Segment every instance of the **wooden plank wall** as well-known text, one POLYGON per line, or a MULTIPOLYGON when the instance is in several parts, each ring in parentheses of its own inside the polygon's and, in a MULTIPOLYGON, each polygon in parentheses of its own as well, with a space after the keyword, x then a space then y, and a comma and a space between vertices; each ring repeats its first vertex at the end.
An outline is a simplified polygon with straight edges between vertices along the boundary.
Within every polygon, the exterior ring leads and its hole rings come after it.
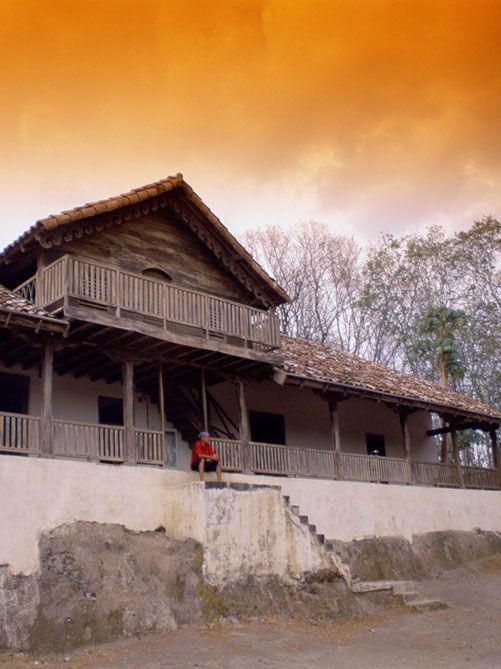
POLYGON ((205 246, 185 225, 159 213, 151 213, 140 218, 67 242, 58 247, 56 252, 48 254, 52 260, 65 253, 73 253, 107 263, 129 272, 140 273, 147 268, 157 268, 167 273, 175 284, 209 293, 245 304, 257 306, 254 297, 221 265, 217 259, 205 246))

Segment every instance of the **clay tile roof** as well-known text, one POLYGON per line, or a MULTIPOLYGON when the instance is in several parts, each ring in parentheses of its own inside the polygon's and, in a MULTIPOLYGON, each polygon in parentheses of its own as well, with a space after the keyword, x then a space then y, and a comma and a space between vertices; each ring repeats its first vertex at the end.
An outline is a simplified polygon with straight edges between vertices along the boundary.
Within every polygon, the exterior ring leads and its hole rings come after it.
POLYGON ((289 375, 312 381, 330 384, 339 388, 350 388, 362 391, 368 391, 383 396, 405 400, 409 403, 413 401, 428 404, 432 407, 464 414, 501 419, 501 411, 456 392, 442 387, 437 384, 375 364, 357 356, 320 343, 291 338, 282 336, 282 345, 285 370, 289 375))
POLYGON ((290 301, 285 292, 254 259, 187 183, 184 179, 182 174, 178 173, 174 176, 132 190, 126 193, 80 206, 39 220, 16 240, 6 247, 0 254, 0 261, 4 260, 17 252, 32 240, 37 239, 45 231, 52 230, 58 226, 72 223, 104 213, 109 213, 122 207, 140 203, 166 192, 179 188, 187 199, 201 212, 235 252, 240 255, 249 267, 258 274, 261 280, 275 295, 277 304, 290 301))

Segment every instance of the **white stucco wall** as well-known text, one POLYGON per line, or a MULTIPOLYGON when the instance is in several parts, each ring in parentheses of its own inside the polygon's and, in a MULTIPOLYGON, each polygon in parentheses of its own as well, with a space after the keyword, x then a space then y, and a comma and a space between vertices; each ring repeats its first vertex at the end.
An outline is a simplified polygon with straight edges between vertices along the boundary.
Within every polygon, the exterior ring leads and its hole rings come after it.
MULTIPOLYGON (((277 541, 280 534, 274 519, 279 518, 277 495, 271 505, 269 496, 254 497, 250 495, 230 500, 223 515, 216 520, 216 503, 204 494, 204 489, 194 473, 139 466, 118 466, 54 459, 0 456, 0 564, 10 564, 15 572, 29 573, 38 566, 37 540, 40 533, 61 525, 79 520, 122 524, 131 529, 142 531, 165 527, 168 535, 180 539, 191 537, 204 544, 212 541, 221 557, 229 550, 231 563, 236 566, 251 545, 255 556, 251 564, 258 569, 261 563, 256 546, 273 552, 268 564, 280 564, 282 540, 274 548, 262 543, 263 533, 274 527, 277 541)), ((402 535, 410 539, 413 534, 441 530, 472 530, 477 527, 486 530, 501 531, 501 491, 457 490, 308 479, 227 475, 226 480, 281 486, 281 492, 290 496, 292 501, 327 538, 347 540, 369 536, 402 535)), ((299 570, 315 558, 306 544, 300 546, 297 536, 294 542, 299 570)), ((223 561, 212 559, 210 571, 216 579, 220 577, 223 561)), ((288 548, 288 564, 294 561, 288 548)))
MULTIPOLYGON (((309 389, 286 386, 280 386, 272 382, 264 382, 246 385, 246 395, 248 410, 284 414, 286 438, 286 444, 292 447, 321 449, 328 450, 332 448, 328 402, 309 389)), ((386 455, 390 457, 404 457, 400 425, 398 415, 384 404, 364 399, 350 399, 339 403, 339 414, 341 445, 343 451, 352 453, 367 454, 366 443, 366 433, 382 434, 385 438, 386 455)), ((413 458, 419 460, 436 460, 434 440, 426 435, 426 430, 430 428, 430 414, 418 410, 409 417, 409 430, 413 458)), ((211 387, 211 392, 224 408, 238 426, 239 422, 238 404, 234 387, 230 382, 211 387)))

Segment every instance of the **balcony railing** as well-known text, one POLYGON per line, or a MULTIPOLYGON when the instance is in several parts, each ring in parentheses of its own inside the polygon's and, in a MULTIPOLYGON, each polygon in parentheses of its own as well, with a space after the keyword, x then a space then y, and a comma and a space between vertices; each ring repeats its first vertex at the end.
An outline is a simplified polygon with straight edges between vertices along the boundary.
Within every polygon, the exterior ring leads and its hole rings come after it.
POLYGON ((184 332, 201 335, 208 338, 212 335, 223 336, 236 345, 250 345, 262 350, 271 350, 280 347, 279 320, 272 313, 194 290, 184 288, 155 279, 123 271, 95 262, 72 256, 64 256, 43 270, 40 287, 33 277, 15 290, 22 296, 32 300, 37 293, 37 303, 50 311, 62 307, 66 298, 77 300, 81 305, 109 310, 119 317, 140 317, 150 324, 172 331, 177 325, 182 327, 184 332))
MULTIPOLYGON (((249 442, 250 469, 257 474, 270 474, 278 476, 298 476, 344 480, 406 484, 459 488, 461 483, 457 465, 429 462, 413 462, 409 464, 405 459, 363 455, 325 450, 301 448, 272 444, 249 442)), ((126 431, 123 426, 104 425, 56 419, 53 422, 52 456, 96 461, 121 463, 126 461, 125 453, 126 431)), ((41 422, 39 417, 20 414, 0 412, 0 452, 21 455, 43 455, 41 448, 41 422)), ((134 448, 133 461, 139 464, 165 465, 164 437, 161 431, 139 428, 134 428, 134 448)), ((501 489, 501 481, 497 469, 461 466, 461 476, 464 488, 491 489, 501 489)), ((240 440, 212 439, 213 447, 221 455, 223 469, 230 472, 242 472, 244 447, 240 440)))

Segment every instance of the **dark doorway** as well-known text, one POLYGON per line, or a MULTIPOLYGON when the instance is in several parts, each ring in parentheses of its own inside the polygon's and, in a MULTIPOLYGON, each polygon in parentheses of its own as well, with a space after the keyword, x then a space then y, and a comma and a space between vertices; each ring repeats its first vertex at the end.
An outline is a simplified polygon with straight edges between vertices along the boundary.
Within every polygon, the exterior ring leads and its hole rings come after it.
POLYGON ((107 425, 123 425, 123 399, 103 396, 98 396, 98 403, 99 423, 107 425))
POLYGON ((366 439, 367 451, 368 455, 385 456, 385 440, 384 435, 368 433, 366 433, 366 439))
POLYGON ((283 415, 271 413, 254 411, 249 411, 249 417, 251 437, 251 441, 261 443, 286 444, 285 437, 285 423, 283 415))
POLYGON ((29 398, 30 377, 23 375, 0 373, 0 411, 10 413, 28 414, 29 398))

